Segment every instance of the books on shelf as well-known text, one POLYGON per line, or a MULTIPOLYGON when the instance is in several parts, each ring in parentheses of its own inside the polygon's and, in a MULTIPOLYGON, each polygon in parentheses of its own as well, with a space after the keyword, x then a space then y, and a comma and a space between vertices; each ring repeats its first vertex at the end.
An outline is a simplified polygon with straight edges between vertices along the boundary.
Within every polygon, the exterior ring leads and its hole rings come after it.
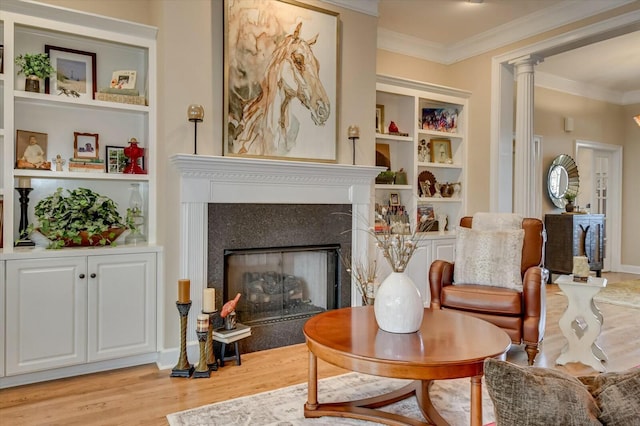
POLYGON ((71 158, 68 164, 69 171, 83 172, 98 173, 105 173, 105 165, 103 160, 98 160, 94 159, 90 160, 82 160, 71 158))

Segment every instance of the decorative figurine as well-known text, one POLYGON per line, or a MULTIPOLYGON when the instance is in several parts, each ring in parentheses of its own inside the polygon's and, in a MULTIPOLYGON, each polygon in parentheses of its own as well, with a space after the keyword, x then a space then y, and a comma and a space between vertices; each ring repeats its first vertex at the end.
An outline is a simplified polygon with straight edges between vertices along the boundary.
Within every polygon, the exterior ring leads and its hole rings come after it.
POLYGON ((234 299, 231 300, 225 303, 222 308, 220 312, 220 316, 221 318, 225 318, 226 316, 232 312, 234 312, 241 295, 242 294, 238 293, 237 294, 234 299))
POLYGON ((129 147, 124 148, 124 152, 125 156, 129 158, 129 162, 123 171, 123 173, 128 174, 147 174, 138 164, 138 158, 143 157, 144 155, 145 149, 138 146, 138 142, 136 138, 131 138, 129 142, 129 147))
POLYGON ((391 121, 389 127, 389 132, 391 133, 395 133, 399 132, 399 130, 395 122, 393 121, 391 121))
POLYGON ((54 160, 53 158, 54 163, 55 161, 56 167, 56 171, 60 172, 63 171, 63 165, 64 165, 66 161, 63 159, 62 159, 60 154, 57 154, 54 160))

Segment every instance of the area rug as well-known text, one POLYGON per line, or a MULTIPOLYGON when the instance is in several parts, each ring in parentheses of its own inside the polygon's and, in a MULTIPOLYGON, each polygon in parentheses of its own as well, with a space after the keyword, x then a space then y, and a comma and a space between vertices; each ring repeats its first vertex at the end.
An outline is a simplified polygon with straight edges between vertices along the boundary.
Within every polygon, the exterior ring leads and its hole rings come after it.
MULTIPOLYGON (((171 426, 238 425, 265 426, 328 425, 371 425, 371 422, 343 418, 329 417, 314 419, 304 419, 303 407, 307 399, 307 383, 301 384, 209 405, 168 415, 167 418, 171 426)), ((318 386, 318 399, 320 403, 359 399, 379 395, 399 388, 407 384, 407 380, 385 378, 355 373, 348 373, 343 375, 320 380, 318 386)), ((468 425, 470 421, 470 379, 465 379, 436 381, 431 389, 432 402, 444 418, 452 425, 468 425)), ((419 410, 415 396, 382 408, 385 411, 396 413, 424 421, 419 410)), ((483 424, 494 421, 494 413, 492 403, 483 384, 483 424)))
POLYGON ((631 281, 626 281, 609 284, 597 294, 593 299, 597 302, 606 303, 636 308, 640 308, 640 280, 629 280, 631 281))

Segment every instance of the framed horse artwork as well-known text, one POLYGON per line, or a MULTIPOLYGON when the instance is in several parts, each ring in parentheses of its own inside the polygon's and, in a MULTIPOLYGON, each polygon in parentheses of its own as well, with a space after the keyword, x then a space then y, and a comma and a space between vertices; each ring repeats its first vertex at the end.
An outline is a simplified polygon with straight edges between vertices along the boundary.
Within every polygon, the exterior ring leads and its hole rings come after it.
POLYGON ((338 52, 339 34, 338 13, 289 0, 225 0, 225 79, 224 83, 225 129, 223 154, 229 156, 262 157, 307 161, 335 162, 337 158, 337 132, 338 52))

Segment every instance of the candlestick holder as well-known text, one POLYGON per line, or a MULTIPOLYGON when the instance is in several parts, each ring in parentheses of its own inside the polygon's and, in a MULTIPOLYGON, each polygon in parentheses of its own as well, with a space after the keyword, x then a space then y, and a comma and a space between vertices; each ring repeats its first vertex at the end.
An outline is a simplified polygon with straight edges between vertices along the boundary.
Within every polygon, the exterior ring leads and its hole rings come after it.
POLYGON ((205 345, 207 338, 208 331, 196 331, 199 343, 200 351, 199 362, 193 374, 193 378, 210 378, 210 370, 206 362, 205 345))
POLYGON ((355 165, 355 150, 356 140, 360 138, 357 136, 349 136, 349 138, 352 142, 353 152, 353 165, 355 165))
POLYGON ((193 365, 189 363, 187 356, 186 341, 187 324, 188 314, 191 305, 191 301, 184 303, 177 301, 176 305, 180 315, 180 327, 181 331, 180 342, 180 354, 178 362, 171 372, 171 377, 190 377, 194 371, 193 365))
POLYGON ((28 195, 34 188, 24 188, 20 187, 15 189, 19 192, 20 211, 19 236, 19 240, 15 244, 16 247, 32 247, 36 245, 29 237, 27 232, 28 224, 28 211, 29 199, 28 195))
POLYGON ((209 313, 209 325, 205 347, 206 348, 205 352, 207 365, 211 371, 217 371, 219 366, 216 358, 213 343, 213 333, 215 319, 219 316, 218 310, 213 312, 209 313))

